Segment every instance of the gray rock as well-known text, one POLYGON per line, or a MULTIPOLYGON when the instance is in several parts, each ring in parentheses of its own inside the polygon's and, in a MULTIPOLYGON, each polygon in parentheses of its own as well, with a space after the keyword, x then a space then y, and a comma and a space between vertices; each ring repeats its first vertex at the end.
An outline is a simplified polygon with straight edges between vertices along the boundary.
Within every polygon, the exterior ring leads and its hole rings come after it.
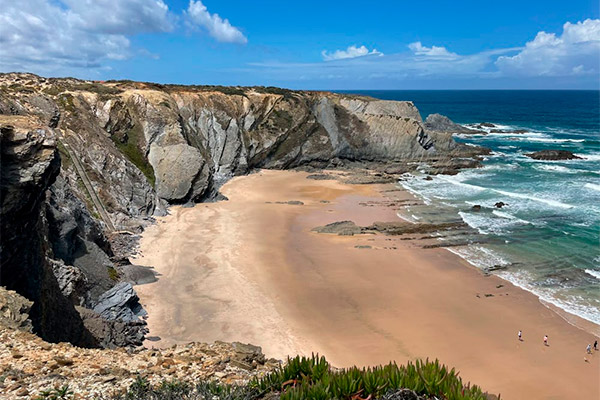
POLYGON ((103 318, 110 321, 121 321, 128 322, 139 321, 139 319, 147 314, 139 303, 139 299, 131 284, 126 282, 121 282, 116 285, 100 296, 97 303, 92 309, 103 318))
POLYGON ((582 159, 582 157, 577 156, 571 152, 566 150, 543 150, 532 153, 526 154, 530 158, 538 160, 565 160, 578 159, 582 159))
POLYGON ((313 228, 312 231, 320 233, 324 233, 335 234, 342 236, 350 236, 361 233, 361 228, 352 221, 339 221, 337 222, 331 223, 324 226, 313 228))
POLYGON ((463 126, 459 124, 455 123, 447 117, 443 115, 435 113, 436 114, 430 114, 426 119, 424 125, 426 129, 433 131, 450 133, 469 134, 478 134, 487 133, 484 131, 480 131, 471 129, 463 126))

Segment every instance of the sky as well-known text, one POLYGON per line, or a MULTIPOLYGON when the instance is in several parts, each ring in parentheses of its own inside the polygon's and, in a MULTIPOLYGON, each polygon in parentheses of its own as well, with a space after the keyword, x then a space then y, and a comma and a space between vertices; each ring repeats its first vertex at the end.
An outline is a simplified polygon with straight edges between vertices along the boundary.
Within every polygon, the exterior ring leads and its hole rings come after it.
POLYGON ((328 1, 244 0, 0 0, 0 72, 31 72, 45 76, 69 76, 93 80, 126 79, 164 83, 287 87, 297 89, 356 90, 383 89, 600 89, 600 2, 596 0, 464 0, 328 1))

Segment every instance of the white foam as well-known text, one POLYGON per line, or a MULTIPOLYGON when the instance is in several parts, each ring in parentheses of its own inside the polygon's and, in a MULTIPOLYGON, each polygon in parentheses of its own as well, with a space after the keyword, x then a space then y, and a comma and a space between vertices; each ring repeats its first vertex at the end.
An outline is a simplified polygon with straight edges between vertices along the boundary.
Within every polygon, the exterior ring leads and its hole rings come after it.
POLYGON ((506 191, 495 189, 490 189, 491 191, 511 197, 525 199, 543 203, 547 204, 551 206, 561 208, 570 209, 575 207, 572 205, 548 199, 517 193, 506 191))
POLYGON ((585 139, 566 139, 548 138, 530 137, 527 137, 523 138, 518 140, 535 142, 550 143, 580 143, 585 141, 585 139))
POLYGON ((566 167, 558 165, 544 164, 540 164, 538 165, 534 165, 534 168, 539 170, 556 172, 563 173, 567 173, 572 174, 580 172, 576 170, 570 169, 566 167))
POLYGON ((599 184, 587 183, 583 186, 586 188, 591 189, 595 191, 600 191, 600 186, 599 184))
POLYGON ((474 185, 462 182, 462 180, 468 179, 468 176, 465 174, 460 176, 457 175, 452 177, 444 176, 438 176, 440 180, 442 180, 452 184, 455 185, 474 190, 479 191, 483 191, 487 188, 476 185, 474 185))
POLYGON ((466 188, 478 191, 479 192, 487 190, 504 195, 515 198, 519 198, 538 202, 543 203, 555 207, 567 209, 574 208, 574 206, 572 205, 553 200, 533 196, 525 194, 511 192, 497 189, 487 188, 462 182, 461 178, 457 179, 453 177, 446 177, 440 176, 439 179, 443 180, 452 184, 466 188))
POLYGON ((511 263, 492 250, 482 246, 472 245, 463 247, 446 247, 447 250, 459 256, 474 266, 481 269, 490 268, 500 265, 503 266, 511 263))
POLYGON ((585 272, 599 280, 600 280, 600 271, 593 270, 589 269, 585 269, 585 272))
MULTIPOLYGON (((575 154, 575 155, 584 159, 584 160, 591 161, 600 161, 600 154, 598 153, 594 153, 592 154, 575 154)), ((584 161, 582 160, 576 160, 579 161, 584 161)))
POLYGON ((503 218, 511 220, 511 221, 520 223, 525 224, 530 224, 530 222, 519 218, 513 215, 508 213, 495 210, 491 212, 497 216, 503 218))
POLYGON ((580 296, 566 295, 561 299, 557 298, 560 288, 542 288, 532 286, 530 282, 535 280, 524 271, 514 272, 500 271, 496 274, 502 278, 521 288, 534 294, 541 300, 553 305, 571 314, 573 314, 596 324, 600 324, 600 313, 598 313, 598 307, 593 305, 588 306, 580 304, 587 301, 580 296))

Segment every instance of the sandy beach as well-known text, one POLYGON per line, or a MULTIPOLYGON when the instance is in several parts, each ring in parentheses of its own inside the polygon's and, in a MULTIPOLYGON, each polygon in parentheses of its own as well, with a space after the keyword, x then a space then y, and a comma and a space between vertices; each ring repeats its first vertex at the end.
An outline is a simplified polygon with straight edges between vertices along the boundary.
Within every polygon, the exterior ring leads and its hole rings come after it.
POLYGON ((477 384, 492 393, 502 393, 502 399, 600 399, 600 352, 586 356, 585 349, 600 333, 600 327, 570 315, 567 319, 545 306, 535 296, 493 276, 486 276, 454 254, 440 248, 423 250, 418 240, 404 240, 399 236, 371 235, 339 236, 311 232, 312 228, 336 221, 351 220, 362 226, 378 221, 398 221, 397 211, 389 202, 410 199, 410 194, 391 185, 348 185, 335 180, 312 180, 303 172, 267 170, 230 180, 220 191, 230 200, 199 204, 192 208, 174 207, 143 233, 139 256, 132 263, 154 267, 159 281, 135 287, 148 314, 149 336, 161 338, 145 345, 160 347, 192 341, 240 341, 261 346, 266 356, 277 357, 315 352, 323 354, 336 366, 366 365, 433 357, 459 370, 463 379, 477 384), (543 335, 549 336, 549 347, 542 344, 543 335), (517 339, 517 331, 523 330, 523 342, 517 339))

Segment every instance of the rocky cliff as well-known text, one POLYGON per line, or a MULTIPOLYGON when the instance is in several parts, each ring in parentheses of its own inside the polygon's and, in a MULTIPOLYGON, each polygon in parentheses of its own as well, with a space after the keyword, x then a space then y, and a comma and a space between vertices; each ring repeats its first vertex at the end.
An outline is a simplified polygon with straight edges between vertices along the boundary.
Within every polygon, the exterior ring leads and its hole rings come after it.
POLYGON ((220 197, 218 188, 231 177, 259 168, 382 167, 388 175, 418 168, 437 173, 475 164, 484 150, 455 143, 450 133, 427 129, 412 102, 384 101, 358 96, 257 87, 250 88, 164 85, 124 81, 114 82, 95 82, 72 79, 48 79, 30 74, 0 74, 0 125, 2 129, 2 268, 0 285, 13 289, 34 302, 31 314, 34 330, 50 341, 66 340, 83 345, 138 344, 143 332, 143 314, 129 282, 147 279, 127 263, 132 240, 156 215, 164 213, 169 204, 196 202, 220 197))

